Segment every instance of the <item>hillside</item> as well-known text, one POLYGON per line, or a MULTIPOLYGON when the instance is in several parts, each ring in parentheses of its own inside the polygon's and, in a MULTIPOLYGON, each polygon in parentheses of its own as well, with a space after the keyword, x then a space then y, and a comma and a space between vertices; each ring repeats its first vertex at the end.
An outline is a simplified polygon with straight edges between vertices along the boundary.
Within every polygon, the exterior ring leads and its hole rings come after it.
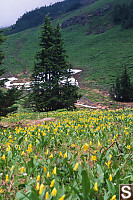
MULTIPOLYGON (((95 89, 100 88, 108 90, 110 85, 114 82, 116 76, 120 74, 126 66, 132 79, 133 77, 133 28, 123 29, 121 25, 117 25, 113 23, 112 16, 113 10, 116 4, 118 4, 115 0, 99 0, 95 1, 91 1, 91 5, 89 1, 82 1, 83 6, 77 9, 68 12, 58 17, 60 23, 62 28, 62 33, 64 40, 64 44, 66 49, 69 56, 69 60, 72 64, 74 68, 78 68, 83 70, 79 77, 78 77, 84 89, 87 88, 93 88, 95 89)), ((7 39, 3 46, 3 49, 5 53, 5 60, 4 65, 8 71, 7 75, 9 76, 18 74, 21 78, 26 76, 28 77, 34 64, 34 57, 39 48, 38 43, 38 37, 40 33, 40 26, 39 26, 17 33, 7 36, 6 35, 7 39)), ((89 90, 84 90, 84 95, 90 95, 89 90)), ((118 3, 121 4, 125 3, 128 1, 122 0, 118 3)), ((52 22, 56 23, 57 19, 52 22)), ((133 1, 129 0, 128 3, 133 1)))

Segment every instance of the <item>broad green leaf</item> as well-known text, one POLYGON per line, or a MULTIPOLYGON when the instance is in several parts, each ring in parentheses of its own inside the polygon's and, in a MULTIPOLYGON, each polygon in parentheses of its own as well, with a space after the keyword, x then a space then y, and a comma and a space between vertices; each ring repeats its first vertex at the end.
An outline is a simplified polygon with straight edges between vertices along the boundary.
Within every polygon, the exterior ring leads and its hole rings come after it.
POLYGON ((82 191, 83 189, 84 200, 86 200, 90 190, 90 181, 88 177, 87 171, 85 170, 83 170, 81 174, 82 176, 82 191))
POLYGON ((110 192, 110 193, 115 194, 116 190, 115 192, 115 188, 113 184, 113 183, 108 180, 106 180, 108 189, 110 192))

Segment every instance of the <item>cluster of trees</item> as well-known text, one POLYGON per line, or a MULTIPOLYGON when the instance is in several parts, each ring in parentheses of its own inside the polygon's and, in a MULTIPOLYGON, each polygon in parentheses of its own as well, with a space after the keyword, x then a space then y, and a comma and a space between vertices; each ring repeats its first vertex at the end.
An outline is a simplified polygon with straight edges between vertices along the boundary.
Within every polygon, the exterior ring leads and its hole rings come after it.
MULTIPOLYGON (((20 98, 21 94, 21 90, 18 90, 18 89, 14 87, 11 89, 6 90, 3 88, 4 84, 4 82, 7 80, 5 79, 1 79, 0 84, 0 118, 1 116, 5 116, 9 113, 17 110, 17 106, 15 105, 16 101, 20 98)), ((4 58, 4 55, 2 51, 0 49, 0 65, 1 65, 4 58)), ((2 31, 0 31, 0 46, 4 41, 4 37, 3 39, 2 31)), ((5 70, 4 69, 0 69, 0 78, 5 72, 5 70)))
POLYGON ((17 20, 16 24, 12 26, 10 30, 8 30, 7 34, 11 34, 19 32, 24 30, 27 29, 38 26, 42 24, 44 19, 47 14, 51 14, 50 15, 52 19, 56 19, 59 16, 66 13, 67 12, 74 10, 82 6, 82 3, 81 5, 80 0, 66 0, 62 2, 58 2, 52 5, 39 8, 36 9, 29 12, 27 12, 21 17, 17 20))
MULTIPOLYGON (((79 97, 80 99, 80 95, 78 95, 78 87, 75 85, 70 85, 69 78, 71 75, 70 69, 72 68, 71 64, 67 60, 66 50, 64 48, 62 36, 60 32, 60 26, 58 23, 56 27, 52 26, 51 20, 47 15, 41 28, 42 29, 40 37, 39 36, 40 42, 40 51, 36 53, 35 63, 31 79, 32 80, 31 89, 28 94, 25 95, 29 97, 28 100, 28 105, 34 106, 35 109, 39 111, 47 111, 61 109, 65 108, 68 109, 73 109, 75 108, 74 104, 79 97), (63 84, 62 82, 65 78, 65 82, 63 84)), ((21 96, 21 91, 16 88, 9 89, 7 90, 2 87, 0 89, 0 116, 5 116, 9 113, 14 111, 18 108, 14 105, 17 101, 21 96)), ((0 65, 4 57, 3 52, 0 50, 0 65)), ((4 42, 3 38, 0 34, 0 45, 4 42)), ((0 76, 4 73, 3 69, 0 70, 0 76)), ((2 79, 1 86, 4 86, 4 81, 2 79)))
POLYGON ((133 82, 132 84, 129 76, 127 72, 127 71, 126 67, 125 69, 121 76, 117 77, 115 85, 113 85, 113 87, 111 89, 110 93, 112 98, 117 101, 124 102, 128 102, 133 101, 133 82))
POLYGON ((113 20, 115 24, 121 24, 123 28, 127 29, 133 27, 133 1, 129 4, 131 5, 125 4, 125 3, 120 5, 116 5, 114 8, 113 15, 113 20))

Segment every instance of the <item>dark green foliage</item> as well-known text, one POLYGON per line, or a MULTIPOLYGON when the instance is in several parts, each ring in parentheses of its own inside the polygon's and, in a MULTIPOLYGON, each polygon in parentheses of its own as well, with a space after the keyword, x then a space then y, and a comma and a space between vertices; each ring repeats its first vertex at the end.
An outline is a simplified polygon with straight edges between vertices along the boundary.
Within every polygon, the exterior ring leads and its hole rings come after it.
POLYGON ((36 58, 35 64, 32 76, 32 80, 33 82, 31 98, 35 104, 36 109, 39 111, 46 111, 59 109, 66 108, 74 108, 74 104, 77 98, 79 97, 77 93, 78 88, 76 86, 72 86, 68 81, 68 79, 70 76, 70 69, 71 65, 66 60, 67 56, 65 54, 66 50, 65 52, 63 45, 62 36, 60 32, 60 28, 59 24, 54 28, 52 27, 51 20, 46 16, 43 24, 41 28, 42 28, 40 39, 40 46, 41 48, 39 52, 37 53, 36 58), (61 81, 65 78, 67 83, 63 84, 62 85, 61 81))
POLYGON ((130 81, 130 78, 128 74, 127 75, 127 70, 125 67, 125 70, 121 76, 119 77, 117 77, 115 87, 113 84, 113 87, 112 87, 110 92, 111 96, 114 100, 124 102, 128 102, 133 101, 133 87, 130 81))
POLYGON ((113 12, 113 20, 115 24, 121 24, 123 28, 127 29, 133 27, 133 3, 132 1, 130 5, 125 4, 125 3, 121 5, 116 5, 113 12))
POLYGON ((52 18, 55 19, 61 15, 67 13, 65 12, 71 11, 77 9, 82 6, 82 5, 79 0, 66 0, 62 2, 58 2, 52 5, 39 8, 36 9, 29 12, 27 12, 21 17, 17 20, 16 24, 11 27, 11 30, 7 31, 7 34, 11 34, 19 32, 24 30, 27 29, 38 26, 42 24, 45 17, 48 13, 49 13, 52 18))
MULTIPOLYGON (((9 113, 14 111, 18 108, 15 106, 14 105, 16 101, 19 97, 21 93, 21 91, 19 91, 15 88, 9 89, 5 91, 2 87, 4 85, 4 81, 5 81, 7 80, 4 80, 0 81, 0 118, 1 116, 5 116, 9 113)), ((4 60, 4 55, 2 51, 0 51, 0 63, 1 65, 3 58, 4 60)), ((4 39, 2 35, 1 34, 2 32, 0 31, 0 46, 3 43, 4 39)), ((2 76, 3 75, 5 71, 4 69, 0 69, 0 76, 2 76)))

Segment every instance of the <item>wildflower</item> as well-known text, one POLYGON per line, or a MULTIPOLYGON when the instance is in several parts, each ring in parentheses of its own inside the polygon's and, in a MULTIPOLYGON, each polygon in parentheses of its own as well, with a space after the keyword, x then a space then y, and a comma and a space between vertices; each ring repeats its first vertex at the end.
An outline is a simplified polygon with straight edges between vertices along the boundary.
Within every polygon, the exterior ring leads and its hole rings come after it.
POLYGON ((39 182, 37 182, 36 189, 39 190, 39 182))
POLYGON ((76 171, 79 165, 79 163, 76 163, 75 168, 74 166, 73 170, 76 171))
POLYGON ((110 173, 109 178, 109 180, 112 181, 112 175, 110 173))
POLYGON ((0 188, 0 194, 4 193, 4 189, 0 188))
POLYGON ((64 194, 59 200, 64 200, 65 196, 64 194))
POLYGON ((59 156, 62 157, 63 157, 63 155, 61 151, 60 150, 59 156))
POLYGON ((47 176, 48 179, 50 177, 50 173, 48 171, 47 176))
POLYGON ((53 180, 52 181, 50 185, 51 189, 54 185, 55 181, 55 179, 53 180))
POLYGON ((47 170, 45 166, 44 167, 44 171, 47 172, 47 170))
POLYGON ((46 155, 50 154, 49 153, 49 150, 47 148, 46 155))
POLYGON ((130 149, 130 145, 127 145, 127 149, 130 149))
POLYGON ((116 195, 113 195, 111 199, 109 200, 116 200, 116 195))
POLYGON ((0 158, 3 160, 5 160, 5 155, 4 155, 0 158))
POLYGON ((52 174, 56 175, 56 167, 54 167, 52 174))
POLYGON ((26 170, 24 169, 26 168, 22 167, 19 169, 21 172, 22 173, 26 170))
POLYGON ((67 151, 64 155, 64 158, 67 158, 67 151))
POLYGON ((87 143, 85 143, 82 148, 84 148, 84 151, 87 151, 89 146, 87 143))
POLYGON ((49 157, 49 158, 53 158, 53 154, 52 153, 49 157))
POLYGON ((97 181, 94 186, 94 190, 97 191, 98 191, 97 181))
POLYGON ((71 147, 75 147, 75 144, 72 144, 71 147))
POLYGON ((51 193, 52 196, 56 196, 57 192, 56 188, 54 188, 51 193))
POLYGON ((28 153, 32 152, 32 144, 29 144, 28 147, 28 151, 27 149, 28 153))
POLYGON ((6 150, 7 151, 11 150, 10 149, 10 147, 9 144, 6 150))
POLYGON ((40 181, 40 175, 37 176, 37 181, 40 181))
POLYGON ((44 187, 44 185, 42 184, 40 185, 39 194, 42 194, 44 187))
POLYGON ((24 151, 22 151, 21 156, 25 155, 24 154, 24 151))
POLYGON ((36 155, 34 156, 37 161, 37 156, 36 155))
POLYGON ((97 160, 96 156, 93 156, 92 154, 91 159, 92 161, 96 161, 97 160))
POLYGON ((6 176, 6 182, 8 182, 8 173, 6 176))
POLYGON ((13 165, 10 170, 11 171, 13 171, 14 167, 14 165, 13 165))
POLYGON ((90 145, 92 145, 92 142, 90 140, 90 145))
POLYGON ((105 163, 109 169, 109 165, 111 164, 111 161, 108 161, 108 164, 106 161, 105 163))
POLYGON ((98 141, 98 146, 101 146, 99 139, 98 141))
POLYGON ((45 199, 49 199, 49 193, 47 191, 46 194, 45 199))

